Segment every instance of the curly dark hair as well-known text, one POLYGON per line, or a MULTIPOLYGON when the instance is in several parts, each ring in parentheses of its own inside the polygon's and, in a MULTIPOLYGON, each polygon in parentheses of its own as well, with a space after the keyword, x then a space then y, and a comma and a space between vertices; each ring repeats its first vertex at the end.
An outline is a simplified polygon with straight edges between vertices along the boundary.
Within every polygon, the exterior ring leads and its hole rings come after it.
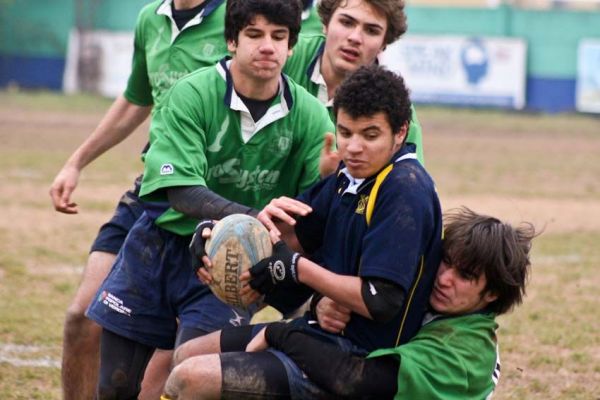
POLYGON ((522 302, 531 264, 529 256, 531 247, 532 239, 538 235, 533 225, 529 223, 523 223, 519 226, 515 227, 494 217, 478 214, 465 207, 449 211, 444 216, 445 223, 443 247, 444 254, 443 258, 445 263, 456 268, 461 276, 468 279, 476 279, 484 274, 486 278, 487 283, 481 294, 482 298, 487 292, 496 295, 497 299, 487 307, 497 314, 503 314, 522 302))
MULTIPOLYGON (((404 10, 405 5, 404 0, 362 0, 374 8, 387 17, 388 25, 384 41, 385 45, 392 43, 395 41, 407 31, 407 19, 404 10)), ((347 4, 348 0, 321 0, 318 6, 318 11, 321 21, 324 26, 328 26, 332 16, 336 9, 347 4)))
POLYGON ((296 44, 301 25, 302 4, 300 0, 228 0, 226 9, 224 34, 227 41, 237 42, 240 31, 250 24, 257 15, 260 15, 267 19, 270 23, 285 26, 289 29, 289 42, 288 47, 291 48, 296 44))
POLYGON ((334 116, 341 109, 353 118, 372 116, 379 112, 385 113, 393 133, 399 132, 402 127, 409 124, 412 113, 409 92, 405 85, 403 78, 379 65, 371 65, 360 67, 346 78, 336 91, 333 103, 334 116))

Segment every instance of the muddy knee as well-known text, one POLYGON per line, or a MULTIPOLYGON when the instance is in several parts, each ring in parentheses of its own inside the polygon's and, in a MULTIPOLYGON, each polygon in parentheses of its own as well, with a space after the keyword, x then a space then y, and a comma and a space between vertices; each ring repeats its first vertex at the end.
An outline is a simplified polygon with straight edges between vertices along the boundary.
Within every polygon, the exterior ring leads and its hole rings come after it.
POLYGON ((97 398, 101 400, 123 400, 136 399, 140 391, 140 384, 137 375, 132 376, 122 369, 115 369, 111 374, 100 379, 98 386, 98 394, 97 398))

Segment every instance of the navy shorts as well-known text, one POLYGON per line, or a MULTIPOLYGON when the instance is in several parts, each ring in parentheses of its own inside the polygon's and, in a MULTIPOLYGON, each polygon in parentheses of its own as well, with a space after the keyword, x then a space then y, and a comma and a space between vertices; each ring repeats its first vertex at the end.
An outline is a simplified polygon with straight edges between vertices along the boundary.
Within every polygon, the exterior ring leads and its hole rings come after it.
POLYGON ((145 212, 133 226, 108 276, 98 291, 96 298, 89 306, 86 315, 107 330, 132 340, 155 348, 170 349, 174 346, 177 329, 177 318, 181 327, 198 329, 210 332, 229 326, 238 326, 248 324, 251 317, 250 312, 235 309, 218 300, 212 293, 209 288, 198 280, 191 266, 191 256, 187 247, 192 237, 177 235, 156 226, 153 221, 145 212))
POLYGON ((142 214, 144 210, 138 195, 142 176, 140 175, 136 180, 132 189, 124 193, 116 207, 113 217, 101 227, 95 240, 91 247, 90 252, 99 251, 115 254, 118 253, 128 233, 136 221, 142 214))
MULTIPOLYGON (((254 353, 246 353, 235 352, 221 354, 221 365, 223 373, 223 379, 230 379, 223 382, 223 389, 228 392, 237 394, 241 397, 248 398, 270 398, 263 387, 257 386, 254 380, 234 379, 247 371, 236 371, 236 365, 253 366, 254 353)), ((283 352, 271 348, 266 350, 272 353, 284 366, 289 388, 289 392, 291 400, 314 399, 328 399, 335 398, 329 393, 320 388, 317 384, 310 380, 294 361, 283 352)), ((345 352, 365 357, 369 352, 355 345, 348 339, 342 336, 330 333, 320 329, 315 321, 309 321, 305 316, 288 322, 298 330, 306 333, 325 342, 336 346, 345 352)), ((229 347, 223 351, 231 350, 240 351, 266 324, 258 324, 241 329, 242 334, 238 336, 240 343, 229 343, 229 347)), ((236 339, 235 330, 227 330, 228 339, 236 339)), ((272 368, 280 368, 275 364, 272 368)))
MULTIPOLYGON (((313 399, 330 399, 335 398, 329 393, 323 390, 307 377, 305 373, 300 369, 296 363, 283 352, 273 349, 267 349, 271 352, 283 363, 287 375, 291 398, 292 400, 313 399)), ((348 339, 342 336, 330 333, 320 329, 315 321, 310 321, 306 318, 302 317, 289 322, 294 325, 298 330, 303 331, 325 342, 336 346, 345 352, 361 356, 365 356, 369 353, 360 347, 355 345, 348 339)))

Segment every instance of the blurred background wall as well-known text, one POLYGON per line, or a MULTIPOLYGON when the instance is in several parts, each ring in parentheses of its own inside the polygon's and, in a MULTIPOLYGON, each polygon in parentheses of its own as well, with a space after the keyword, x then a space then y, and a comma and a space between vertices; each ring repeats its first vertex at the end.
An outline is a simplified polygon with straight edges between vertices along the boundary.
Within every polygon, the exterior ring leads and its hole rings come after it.
MULTIPOLYGON (((414 0, 408 2, 407 11, 409 26, 408 34, 400 42, 413 36, 424 35, 430 39, 458 36, 466 38, 505 38, 522 40, 526 47, 524 73, 524 106, 515 108, 549 112, 572 111, 577 109, 578 70, 581 66, 580 45, 586 41, 600 40, 600 0, 559 1, 541 0, 520 1, 468 0, 414 0)), ((120 51, 128 54, 132 45, 130 37, 138 12, 149 0, 51 0, 47 1, 19 0, 0 0, 0 87, 12 86, 58 90, 80 90, 97 91, 106 95, 95 83, 102 75, 99 47, 105 46, 97 40, 99 32, 107 38, 112 33, 126 34, 119 39, 130 47, 121 46, 120 51)), ((598 77, 592 76, 588 84, 600 86, 600 49, 597 62, 595 53, 591 56, 592 68, 598 63, 598 77)), ((102 54, 105 63, 108 54, 102 54)), ((506 81, 514 78, 506 75, 506 81)))

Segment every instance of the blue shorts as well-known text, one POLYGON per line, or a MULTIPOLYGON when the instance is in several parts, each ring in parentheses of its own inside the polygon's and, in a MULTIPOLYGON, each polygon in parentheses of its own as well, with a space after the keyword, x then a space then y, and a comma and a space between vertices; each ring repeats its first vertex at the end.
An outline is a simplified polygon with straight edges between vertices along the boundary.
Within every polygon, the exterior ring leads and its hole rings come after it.
POLYGON ((89 306, 86 315, 107 330, 132 340, 155 348, 170 349, 174 346, 177 329, 177 319, 180 326, 211 332, 229 326, 238 326, 248 324, 251 317, 250 312, 234 309, 217 299, 206 285, 200 282, 193 271, 188 246, 192 236, 180 236, 165 230, 155 225, 153 220, 144 213, 135 223, 125 241, 108 276, 98 291, 96 298, 89 306))
POLYGON ((144 210, 142 205, 138 196, 141 179, 141 174, 136 180, 132 189, 124 193, 116 207, 113 217, 101 227, 95 240, 91 247, 90 252, 99 251, 115 254, 118 253, 127 235, 137 219, 141 216, 144 210))

